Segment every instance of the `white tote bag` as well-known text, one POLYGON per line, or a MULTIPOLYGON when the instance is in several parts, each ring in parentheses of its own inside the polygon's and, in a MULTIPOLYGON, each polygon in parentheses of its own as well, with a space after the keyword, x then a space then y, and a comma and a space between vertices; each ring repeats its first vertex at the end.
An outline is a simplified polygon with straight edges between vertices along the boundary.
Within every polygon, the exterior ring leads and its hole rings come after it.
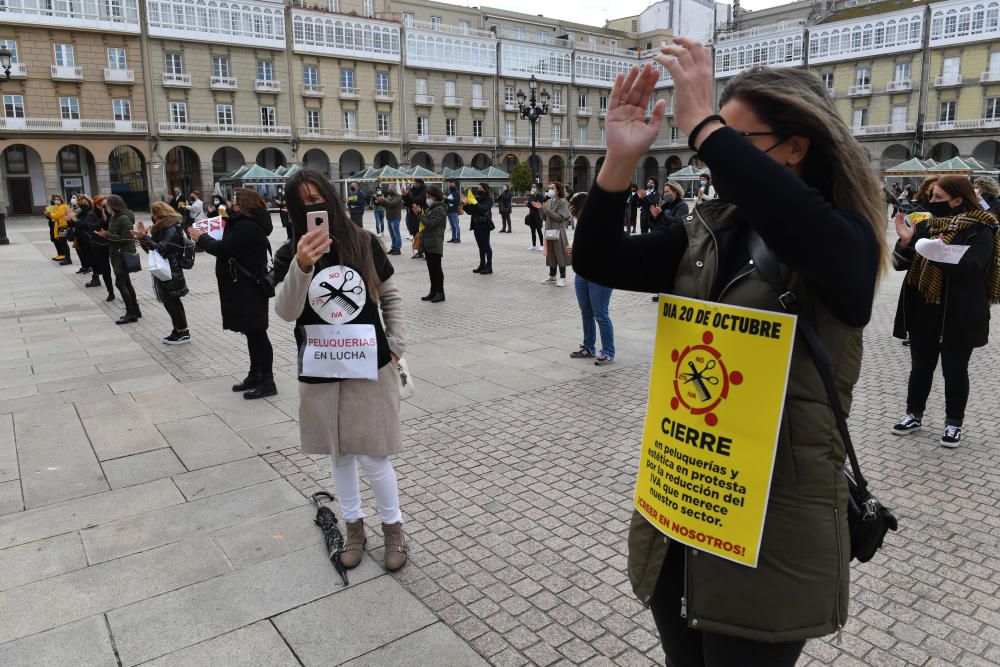
POLYGON ((408 365, 404 358, 400 358, 396 366, 400 389, 400 396, 401 400, 405 400, 414 396, 415 392, 413 376, 410 373, 408 365))
POLYGON ((157 279, 161 281, 168 281, 172 279, 172 274, 169 262, 164 258, 155 250, 150 250, 148 257, 148 267, 152 275, 157 279))

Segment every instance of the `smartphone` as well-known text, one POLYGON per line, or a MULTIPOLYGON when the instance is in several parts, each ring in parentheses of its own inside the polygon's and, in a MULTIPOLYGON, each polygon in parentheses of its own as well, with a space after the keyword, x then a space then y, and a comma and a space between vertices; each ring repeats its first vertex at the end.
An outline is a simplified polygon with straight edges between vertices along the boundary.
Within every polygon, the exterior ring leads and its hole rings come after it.
POLYGON ((328 211, 313 211, 307 213, 307 230, 310 231, 317 227, 322 228, 329 234, 328 211))

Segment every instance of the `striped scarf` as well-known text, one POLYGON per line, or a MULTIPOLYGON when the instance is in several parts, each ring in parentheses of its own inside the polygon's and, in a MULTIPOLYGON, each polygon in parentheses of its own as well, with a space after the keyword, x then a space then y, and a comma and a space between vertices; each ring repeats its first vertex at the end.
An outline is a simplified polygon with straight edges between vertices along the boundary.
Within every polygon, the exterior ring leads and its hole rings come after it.
MULTIPOLYGON (((941 239, 945 244, 950 244, 959 232, 980 224, 992 231, 994 244, 993 253, 987 273, 988 300, 990 304, 1000 304, 1000 227, 996 218, 986 211, 969 211, 953 217, 929 219, 929 240, 941 239)), ((916 287, 927 303, 940 305, 943 289, 944 275, 942 269, 938 265, 919 254, 915 254, 906 277, 906 284, 916 287)))

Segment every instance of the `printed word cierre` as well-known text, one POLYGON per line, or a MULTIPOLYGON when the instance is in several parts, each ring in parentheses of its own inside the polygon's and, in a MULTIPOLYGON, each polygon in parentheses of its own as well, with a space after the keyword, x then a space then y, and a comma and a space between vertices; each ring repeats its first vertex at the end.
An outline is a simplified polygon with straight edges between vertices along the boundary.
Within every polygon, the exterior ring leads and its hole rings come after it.
POLYGON ((665 302, 663 306, 663 316, 669 318, 698 325, 710 326, 716 329, 754 336, 758 336, 777 340, 782 338, 782 322, 741 314, 718 312, 713 313, 710 309, 698 309, 688 306, 679 306, 675 303, 665 302))
POLYGON ((724 456, 730 456, 733 442, 731 438, 716 435, 710 432, 699 430, 668 418, 664 417, 661 422, 661 429, 664 434, 680 442, 724 456))

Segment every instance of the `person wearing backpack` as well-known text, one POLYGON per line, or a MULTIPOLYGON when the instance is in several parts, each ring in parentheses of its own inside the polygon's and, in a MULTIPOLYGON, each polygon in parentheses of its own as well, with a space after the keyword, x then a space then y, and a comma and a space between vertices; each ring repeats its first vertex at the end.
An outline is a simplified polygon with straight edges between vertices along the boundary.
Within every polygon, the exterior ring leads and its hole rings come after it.
POLYGON ((151 206, 151 215, 152 227, 148 229, 140 222, 132 233, 147 254, 154 250, 170 264, 171 278, 165 282, 155 278, 153 282, 155 294, 171 318, 172 330, 170 335, 162 339, 164 344, 177 345, 189 343, 191 338, 188 327, 185 310, 181 298, 189 293, 183 271, 187 239, 181 227, 182 216, 166 203, 154 202, 151 206))

